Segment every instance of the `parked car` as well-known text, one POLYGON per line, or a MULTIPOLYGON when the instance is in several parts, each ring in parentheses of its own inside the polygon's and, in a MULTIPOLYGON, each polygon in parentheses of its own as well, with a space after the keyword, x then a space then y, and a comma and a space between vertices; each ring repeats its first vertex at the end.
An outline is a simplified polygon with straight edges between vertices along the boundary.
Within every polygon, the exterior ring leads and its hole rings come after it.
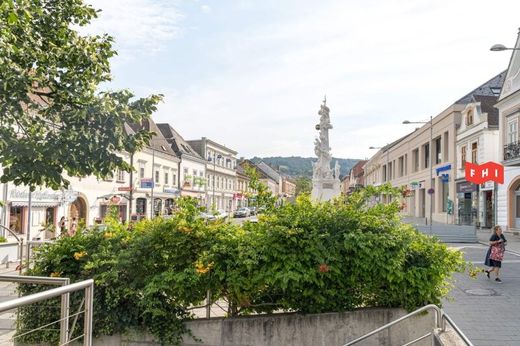
POLYGON ((238 209, 234 212, 234 217, 236 218, 243 217, 247 217, 251 215, 250 209, 246 207, 242 207, 238 209))
POLYGON ((211 213, 205 212, 201 212, 200 215, 201 218, 206 220, 211 221, 216 220, 216 216, 211 213))
POLYGON ((221 209, 219 209, 216 214, 215 217, 218 219, 222 219, 227 217, 228 215, 228 214, 225 210, 221 209))
POLYGON ((257 208, 255 207, 248 207, 250 211, 250 215, 256 215, 257 211, 257 208))

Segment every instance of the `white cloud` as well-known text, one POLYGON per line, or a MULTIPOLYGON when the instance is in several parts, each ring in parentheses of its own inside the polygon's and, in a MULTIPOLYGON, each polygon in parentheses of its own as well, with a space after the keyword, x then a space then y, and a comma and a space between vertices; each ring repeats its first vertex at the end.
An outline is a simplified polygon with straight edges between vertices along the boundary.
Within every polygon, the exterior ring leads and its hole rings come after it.
POLYGON ((116 39, 116 47, 120 52, 120 56, 128 57, 137 54, 149 54, 162 50, 165 44, 180 34, 181 30, 178 23, 182 18, 181 14, 178 10, 175 1, 161 0, 87 0, 94 8, 103 10, 100 13, 98 18, 92 21, 91 25, 84 29, 89 33, 108 33, 116 39))
POLYGON ((201 11, 204 13, 210 13, 211 11, 211 7, 208 5, 201 5, 201 11))

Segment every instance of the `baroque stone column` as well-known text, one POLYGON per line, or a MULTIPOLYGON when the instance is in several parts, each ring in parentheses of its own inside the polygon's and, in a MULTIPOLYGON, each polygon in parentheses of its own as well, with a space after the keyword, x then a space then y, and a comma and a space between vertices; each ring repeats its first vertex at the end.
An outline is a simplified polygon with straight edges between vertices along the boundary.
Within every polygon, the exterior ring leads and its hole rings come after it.
POLYGON ((326 98, 325 98, 318 113, 320 116, 320 123, 316 125, 316 128, 319 132, 319 138, 315 138, 315 153, 317 157, 317 161, 313 163, 313 178, 312 180, 313 186, 311 195, 313 200, 318 201, 327 201, 339 195, 340 195, 340 182, 339 177, 340 167, 338 161, 336 161, 334 169, 330 167, 332 157, 331 154, 331 149, 329 145, 329 129, 333 128, 330 122, 330 110, 326 105, 326 98))

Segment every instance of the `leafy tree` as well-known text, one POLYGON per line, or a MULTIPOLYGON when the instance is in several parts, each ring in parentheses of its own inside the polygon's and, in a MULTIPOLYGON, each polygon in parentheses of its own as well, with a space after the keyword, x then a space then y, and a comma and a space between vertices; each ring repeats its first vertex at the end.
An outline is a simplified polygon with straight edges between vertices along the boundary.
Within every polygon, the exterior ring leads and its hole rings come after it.
POLYGON ((253 199, 250 204, 251 206, 262 207, 268 210, 271 210, 275 207, 276 197, 272 195, 272 194, 268 187, 264 183, 260 181, 260 177, 258 172, 256 168, 248 164, 245 164, 244 167, 246 174, 249 178, 249 187, 255 192, 254 196, 248 196, 253 199))
POLYGON ((312 180, 309 178, 305 176, 301 176, 295 179, 296 189, 296 193, 295 191, 296 196, 297 196, 303 193, 310 193, 312 189, 312 180))
POLYGON ((117 154, 121 152, 132 153, 140 149, 150 138, 150 133, 143 131, 128 136, 124 130, 125 122, 140 123, 154 112, 162 96, 157 95, 135 100, 129 90, 98 92, 99 83, 111 81, 109 59, 117 53, 112 47, 113 39, 109 36, 82 36, 73 27, 84 26, 97 16, 96 10, 79 0, 5 0, 0 2, 0 164, 4 168, 0 182, 13 181, 16 185, 47 186, 56 189, 69 184, 64 175, 75 176, 95 175, 102 178, 117 169, 130 171, 131 167, 117 154))

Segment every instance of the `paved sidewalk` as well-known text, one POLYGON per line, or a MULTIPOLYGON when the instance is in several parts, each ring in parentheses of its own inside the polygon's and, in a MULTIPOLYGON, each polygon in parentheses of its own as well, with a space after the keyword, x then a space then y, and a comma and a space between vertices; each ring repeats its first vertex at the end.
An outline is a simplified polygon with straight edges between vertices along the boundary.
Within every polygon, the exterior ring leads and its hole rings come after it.
MULTIPOLYGON (((511 251, 505 254, 500 276, 504 283, 496 283, 493 276, 489 280, 484 273, 480 273, 476 278, 470 278, 468 273, 455 274, 454 287, 450 293, 448 299, 443 300, 443 308, 461 329, 475 345, 490 346, 520 346, 520 330, 518 326, 520 319, 520 254, 511 251)), ((480 244, 450 244, 450 247, 458 248, 464 252, 466 259, 478 267, 485 268, 483 264, 488 245, 480 244)), ((519 249, 520 241, 517 236, 505 235, 511 248, 519 249)), ((489 239, 490 230, 479 231, 479 238, 485 242, 489 239)))

